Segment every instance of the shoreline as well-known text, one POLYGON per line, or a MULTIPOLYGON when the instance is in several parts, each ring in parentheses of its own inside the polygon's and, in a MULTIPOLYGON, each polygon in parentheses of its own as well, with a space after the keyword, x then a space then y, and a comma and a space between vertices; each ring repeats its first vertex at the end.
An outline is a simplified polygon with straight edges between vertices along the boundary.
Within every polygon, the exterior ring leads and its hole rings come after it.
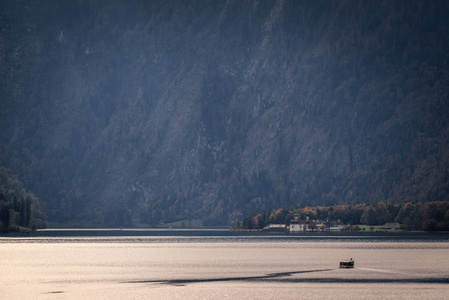
POLYGON ((398 238, 411 239, 418 238, 431 239, 435 237, 449 239, 449 232, 445 231, 435 232, 417 231, 373 231, 375 232, 363 231, 352 232, 344 231, 323 231, 297 232, 293 233, 285 232, 272 232, 260 230, 234 230, 219 228, 121 228, 50 228, 46 229, 40 229, 33 232, 25 233, 13 232, 15 233, 0 233, 0 238, 4 239, 13 238, 53 238, 76 237, 80 238, 85 237, 118 237, 153 237, 157 238, 166 237, 196 237, 213 238, 217 237, 240 238, 251 237, 258 238, 273 237, 281 239, 311 239, 370 238, 398 238))

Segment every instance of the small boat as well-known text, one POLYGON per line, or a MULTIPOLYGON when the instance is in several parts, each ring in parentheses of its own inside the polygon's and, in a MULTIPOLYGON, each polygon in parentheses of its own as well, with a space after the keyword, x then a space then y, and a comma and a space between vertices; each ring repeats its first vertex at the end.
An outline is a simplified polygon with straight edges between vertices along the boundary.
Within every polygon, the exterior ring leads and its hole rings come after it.
POLYGON ((346 261, 341 261, 340 264, 340 268, 354 268, 354 261, 351 257, 351 259, 346 261))

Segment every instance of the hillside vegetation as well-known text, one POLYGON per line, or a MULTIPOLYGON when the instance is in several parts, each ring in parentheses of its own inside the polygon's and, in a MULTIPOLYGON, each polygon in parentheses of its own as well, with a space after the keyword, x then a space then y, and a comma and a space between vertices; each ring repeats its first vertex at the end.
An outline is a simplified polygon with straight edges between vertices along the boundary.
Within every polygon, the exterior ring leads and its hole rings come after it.
POLYGON ((225 225, 250 213, 297 204, 312 205, 443 201, 449 198, 449 1, 292 1, 199 0, 63 1, 7 1, 0 2, 0 162, 17 174, 25 187, 39 198, 51 226, 155 226, 162 223, 199 219, 206 225, 225 225))
POLYGON ((45 222, 46 218, 45 214, 41 212, 38 199, 31 193, 25 190, 22 183, 18 179, 11 171, 5 168, 0 165, 0 232, 13 232, 34 230, 38 228, 43 228, 47 225, 45 222))
MULTIPOLYGON (((432 202, 400 203, 388 203, 380 202, 375 204, 365 205, 367 204, 304 207, 295 206, 265 211, 256 215, 247 216, 240 220, 236 220, 233 224, 232 228, 236 230, 242 229, 246 230, 257 229, 262 229, 268 225, 273 224, 282 224, 289 225, 291 220, 297 216, 304 221, 308 217, 312 220, 329 224, 338 222, 347 226, 342 230, 360 230, 359 224, 382 227, 389 222, 397 222, 403 230, 445 231, 449 231, 449 201, 430 201, 432 202)), ((324 228, 312 227, 315 230, 324 230, 324 228)))

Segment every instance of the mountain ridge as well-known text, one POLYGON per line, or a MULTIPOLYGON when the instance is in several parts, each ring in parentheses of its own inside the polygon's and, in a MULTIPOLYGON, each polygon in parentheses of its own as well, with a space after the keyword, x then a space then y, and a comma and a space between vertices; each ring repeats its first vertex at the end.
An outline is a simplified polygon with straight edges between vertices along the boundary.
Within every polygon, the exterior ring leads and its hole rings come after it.
POLYGON ((24 184, 38 196, 50 222, 57 225, 128 226, 139 224, 154 226, 160 223, 185 219, 202 219, 205 224, 227 224, 251 212, 292 205, 370 203, 382 201, 433 201, 447 199, 449 192, 448 80, 449 26, 444 17, 449 8, 445 2, 353 1, 193 1, 70 2, 39 1, 27 4, 7 0, 2 4, 1 21, 5 29, 1 34, 1 73, 5 83, 2 87, 0 162, 19 175, 24 184))

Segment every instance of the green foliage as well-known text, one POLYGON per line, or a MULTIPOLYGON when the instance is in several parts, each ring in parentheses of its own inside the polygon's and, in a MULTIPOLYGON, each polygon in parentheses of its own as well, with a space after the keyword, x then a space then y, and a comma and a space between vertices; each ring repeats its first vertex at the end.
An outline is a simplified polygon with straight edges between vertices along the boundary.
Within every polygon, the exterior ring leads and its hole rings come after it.
POLYGON ((294 207, 285 208, 269 211, 248 217, 244 217, 241 223, 237 220, 232 227, 235 229, 261 229, 269 224, 284 224, 288 225, 296 213, 303 220, 307 213, 312 220, 331 221, 339 220, 345 224, 354 225, 351 230, 358 231, 361 229, 372 231, 378 226, 382 226, 387 222, 391 222, 395 221, 400 223, 402 229, 407 230, 442 231, 449 231, 449 201, 435 201, 437 202, 395 203, 380 203, 368 205, 362 204, 353 206, 349 205, 325 206, 303 207, 302 208, 294 207), (360 228, 357 224, 363 224, 360 228), (269 214, 270 218, 266 218, 269 214))
POLYGON ((45 227, 45 215, 40 211, 38 199, 32 194, 28 192, 24 189, 22 184, 14 174, 9 170, 0 165, 0 232, 6 232, 17 231, 28 228, 33 230, 45 227))
POLYGON ((449 201, 431 201, 433 202, 421 203, 407 203, 402 206, 396 219, 397 221, 401 223, 404 229, 409 230, 441 231, 449 231, 449 201))

